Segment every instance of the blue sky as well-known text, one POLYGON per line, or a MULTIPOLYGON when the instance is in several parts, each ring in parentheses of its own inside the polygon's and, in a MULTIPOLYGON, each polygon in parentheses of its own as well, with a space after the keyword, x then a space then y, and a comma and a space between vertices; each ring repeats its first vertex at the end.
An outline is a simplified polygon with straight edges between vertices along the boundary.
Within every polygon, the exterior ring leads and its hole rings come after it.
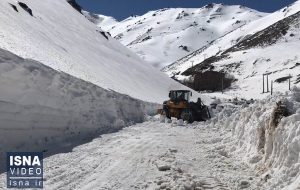
POLYGON ((221 3, 229 5, 243 5, 260 11, 267 12, 272 12, 292 3, 297 0, 214 0, 216 1, 210 0, 76 0, 84 9, 94 13, 104 14, 105 15, 112 16, 119 20, 125 19, 131 15, 141 15, 151 10, 154 10, 162 8, 173 7, 198 8, 210 3, 221 3))

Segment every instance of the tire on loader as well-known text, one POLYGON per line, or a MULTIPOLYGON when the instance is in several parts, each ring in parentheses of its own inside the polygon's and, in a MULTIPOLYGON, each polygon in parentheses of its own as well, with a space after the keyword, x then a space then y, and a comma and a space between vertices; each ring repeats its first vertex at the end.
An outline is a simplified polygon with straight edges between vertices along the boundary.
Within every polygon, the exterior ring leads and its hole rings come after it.
POLYGON ((186 109, 184 110, 183 110, 181 114, 181 118, 183 121, 187 121, 189 123, 193 123, 194 121, 193 115, 190 109, 186 109))

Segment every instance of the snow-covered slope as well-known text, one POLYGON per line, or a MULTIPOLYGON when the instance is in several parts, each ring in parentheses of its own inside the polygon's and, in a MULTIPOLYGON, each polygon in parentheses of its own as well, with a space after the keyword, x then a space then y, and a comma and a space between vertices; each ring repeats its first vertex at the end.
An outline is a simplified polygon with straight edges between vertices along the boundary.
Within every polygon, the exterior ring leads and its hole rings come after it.
POLYGON ((173 8, 151 11, 141 16, 134 16, 117 23, 113 20, 104 16, 99 15, 100 20, 97 25, 109 32, 123 44, 130 48, 145 60, 160 69, 170 64, 180 58, 194 51, 208 43, 243 25, 266 15, 265 13, 261 13, 251 9, 241 6, 228 6, 220 4, 210 4, 202 8, 173 8))
POLYGON ((185 88, 150 66, 146 64, 140 58, 107 34, 102 32, 99 28, 89 21, 81 14, 70 6, 66 0, 22 0, 29 7, 24 9, 15 0, 0 0, 0 48, 10 51, 22 57, 34 59, 56 70, 65 72, 69 74, 97 85, 106 89, 110 89, 142 100, 154 102, 160 102, 167 98, 168 90, 185 88), (29 10, 31 10, 32 16, 29 10))
POLYGON ((32 60, 24 59, 4 50, 0 49, 0 155, 0 159, 3 152, 12 151, 35 151, 48 150, 52 146, 63 146, 75 140, 77 144, 100 134, 118 130, 133 123, 144 121, 145 114, 154 114, 157 105, 144 102, 116 92, 106 90, 93 84, 74 77, 65 73, 57 71, 46 66, 39 62, 32 60))
MULTIPOLYGON (((269 77, 269 83, 278 79, 292 75, 292 85, 299 85, 300 64, 300 54, 298 50, 300 47, 300 31, 299 26, 300 22, 299 18, 300 4, 300 0, 293 4, 269 15, 263 18, 254 21, 224 36, 194 52, 187 56, 182 58, 171 65, 162 70, 172 77, 176 72, 181 74, 176 77, 182 79, 194 72, 201 72, 208 70, 222 71, 231 74, 237 79, 232 88, 227 91, 227 94, 234 96, 242 96, 248 98, 260 98, 266 95, 261 95, 262 89, 262 75, 266 73, 272 73, 269 77), (197 66, 191 68, 192 64, 197 66)), ((281 83, 274 82, 274 91, 284 91, 288 90, 287 80, 281 83)))

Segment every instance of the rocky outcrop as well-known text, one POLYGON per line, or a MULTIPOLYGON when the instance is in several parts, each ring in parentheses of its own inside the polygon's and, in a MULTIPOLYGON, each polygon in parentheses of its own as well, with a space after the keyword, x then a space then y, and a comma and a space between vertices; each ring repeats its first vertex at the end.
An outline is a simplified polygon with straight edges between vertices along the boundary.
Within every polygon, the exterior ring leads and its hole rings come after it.
POLYGON ((81 10, 82 12, 82 10, 81 6, 75 1, 77 0, 67 0, 68 3, 76 10, 82 14, 81 10))

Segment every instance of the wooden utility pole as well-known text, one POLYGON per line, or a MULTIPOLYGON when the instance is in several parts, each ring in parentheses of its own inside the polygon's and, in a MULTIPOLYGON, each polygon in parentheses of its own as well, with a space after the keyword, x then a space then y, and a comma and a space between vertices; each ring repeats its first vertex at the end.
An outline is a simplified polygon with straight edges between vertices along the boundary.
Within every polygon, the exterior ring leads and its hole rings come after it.
POLYGON ((196 75, 194 75, 193 80, 193 89, 196 90, 196 80, 195 82, 196 75))
POLYGON ((222 76, 222 95, 224 92, 224 76, 222 76))
POLYGON ((267 74, 267 93, 270 92, 269 89, 269 83, 268 81, 269 77, 268 79, 269 74, 267 74))
POLYGON ((271 82, 271 95, 273 95, 273 79, 271 82))
POLYGON ((289 91, 291 91, 291 75, 289 75, 289 91))
POLYGON ((272 73, 267 73, 263 74, 263 93, 267 93, 270 92, 269 87, 269 75, 272 73), (267 82, 266 87, 266 91, 265 88, 265 75, 266 77, 266 84, 267 82))
POLYGON ((265 93, 264 88, 264 82, 265 84, 264 79, 264 73, 263 75, 263 93, 265 93))

